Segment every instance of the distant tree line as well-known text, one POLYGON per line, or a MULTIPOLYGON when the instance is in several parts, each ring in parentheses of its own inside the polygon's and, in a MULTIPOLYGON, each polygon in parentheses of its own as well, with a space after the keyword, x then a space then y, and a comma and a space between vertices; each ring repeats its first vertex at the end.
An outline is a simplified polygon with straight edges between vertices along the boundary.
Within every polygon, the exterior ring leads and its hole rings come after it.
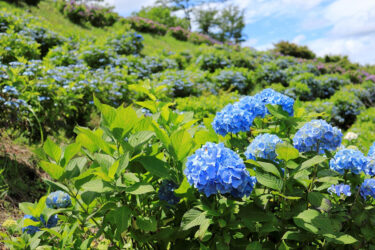
POLYGON ((179 26, 186 29, 191 30, 193 20, 197 24, 199 32, 210 36, 213 38, 223 42, 232 42, 237 44, 245 40, 244 39, 243 30, 245 26, 244 15, 244 10, 240 10, 239 6, 231 5, 227 5, 220 10, 213 7, 207 7, 207 4, 212 3, 222 3, 227 0, 157 0, 154 6, 143 7, 139 12, 133 14, 135 15, 153 20, 163 24, 169 27, 174 27, 179 26), (180 18, 173 15, 174 11, 183 11, 184 17, 180 18))

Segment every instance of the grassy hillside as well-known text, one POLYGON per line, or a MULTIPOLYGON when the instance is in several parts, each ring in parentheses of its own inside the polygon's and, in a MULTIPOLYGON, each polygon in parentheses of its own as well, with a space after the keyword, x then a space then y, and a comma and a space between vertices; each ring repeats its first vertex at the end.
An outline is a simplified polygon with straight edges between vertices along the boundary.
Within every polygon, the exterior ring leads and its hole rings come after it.
MULTIPOLYGON (((27 12, 41 19, 44 25, 46 25, 49 29, 66 37, 75 36, 82 38, 87 38, 104 39, 114 33, 127 29, 126 25, 117 22, 114 26, 107 28, 97 28, 90 25, 82 26, 73 23, 63 16, 56 8, 55 3, 51 0, 41 1, 37 7, 23 6, 16 6, 4 1, 0 1, 0 8, 4 8, 21 12, 27 12)), ((199 46, 187 42, 179 41, 170 36, 160 36, 142 33, 144 40, 144 48, 143 53, 150 56, 157 55, 163 51, 170 51, 177 52, 190 50, 191 51, 195 51, 199 46)))

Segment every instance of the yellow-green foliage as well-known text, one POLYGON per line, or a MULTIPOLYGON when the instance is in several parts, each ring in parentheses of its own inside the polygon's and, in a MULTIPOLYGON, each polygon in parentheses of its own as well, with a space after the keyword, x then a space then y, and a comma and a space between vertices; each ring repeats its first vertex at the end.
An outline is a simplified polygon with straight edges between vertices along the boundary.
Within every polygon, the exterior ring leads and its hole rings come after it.
POLYGON ((375 140, 375 106, 364 111, 358 116, 356 121, 353 125, 349 130, 350 131, 355 133, 358 134, 357 144, 358 148, 364 152, 367 152, 369 148, 375 140))

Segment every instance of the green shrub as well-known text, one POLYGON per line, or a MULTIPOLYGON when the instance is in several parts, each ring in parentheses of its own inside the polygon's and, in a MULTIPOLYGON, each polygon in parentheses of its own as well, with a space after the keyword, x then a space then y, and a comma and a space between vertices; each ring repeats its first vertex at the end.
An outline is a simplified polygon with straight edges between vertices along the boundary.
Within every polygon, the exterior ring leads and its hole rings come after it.
POLYGON ((148 7, 142 7, 142 9, 134 15, 144 18, 155 21, 156 22, 164 25, 168 27, 181 27, 184 29, 188 29, 189 25, 189 22, 185 19, 172 15, 171 11, 172 10, 163 6, 152 6, 148 7))
POLYGON ((289 41, 281 41, 273 45, 275 46, 274 51, 283 54, 281 55, 291 56, 308 59, 313 59, 315 58, 315 54, 306 46, 300 46, 296 44, 288 42, 289 41))
POLYGON ((170 29, 169 27, 169 32, 171 35, 172 36, 178 40, 185 41, 187 41, 189 36, 189 31, 181 27, 171 27, 170 29))
POLYGON ((356 142, 356 144, 363 152, 367 152, 374 142, 375 140, 375 108, 373 107, 361 112, 357 117, 356 121, 351 127, 348 131, 358 134, 358 138, 356 142))
POLYGON ((17 33, 13 33, 9 31, 6 33, 0 33, 0 47, 4 49, 0 49, 0 59, 3 64, 6 64, 18 60, 18 58, 22 57, 29 60, 34 59, 38 59, 40 56, 39 44, 30 38, 17 33))
POLYGON ((126 22, 130 22, 131 28, 139 32, 149 33, 154 34, 161 35, 165 35, 167 32, 167 27, 164 25, 157 22, 153 21, 152 20, 136 16, 137 17, 131 17, 126 19, 126 22))

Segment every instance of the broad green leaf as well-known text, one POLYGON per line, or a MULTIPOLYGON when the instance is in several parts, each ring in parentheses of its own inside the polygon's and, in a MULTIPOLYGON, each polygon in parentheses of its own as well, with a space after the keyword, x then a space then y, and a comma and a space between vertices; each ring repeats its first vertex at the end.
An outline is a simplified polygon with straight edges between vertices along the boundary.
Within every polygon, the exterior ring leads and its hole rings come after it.
POLYGON ((327 212, 329 211, 332 205, 331 204, 330 200, 326 198, 325 197, 324 195, 318 192, 311 192, 309 193, 308 194, 308 200, 311 204, 317 208, 318 208, 327 212))
POLYGON ((81 194, 81 198, 85 204, 89 206, 96 198, 100 196, 100 193, 91 191, 86 191, 81 194))
POLYGON ((309 209, 302 212, 295 217, 294 216, 294 221, 296 225, 308 231, 316 234, 319 233, 319 229, 317 226, 313 225, 313 220, 317 220, 315 219, 319 218, 320 214, 317 210, 309 209))
POLYGON ((201 226, 204 222, 205 224, 207 219, 206 216, 206 212, 203 212, 199 210, 192 208, 194 209, 191 209, 184 214, 182 219, 181 226, 182 230, 188 230, 196 226, 201 226))
POLYGON ((114 210, 110 211, 107 215, 106 218, 109 223, 116 226, 117 232, 116 230, 116 235, 119 237, 121 234, 127 230, 130 224, 130 220, 132 212, 131 209, 126 206, 122 206, 124 207, 119 207, 114 210))
POLYGON ((261 243, 257 242, 252 242, 246 246, 246 250, 261 250, 263 249, 261 243))
POLYGON ((318 155, 302 163, 301 168, 297 171, 301 171, 303 170, 311 167, 321 163, 327 160, 327 158, 323 156, 319 155, 318 155))
POLYGON ((356 239, 350 235, 342 233, 334 233, 336 234, 328 233, 330 234, 325 234, 323 235, 327 241, 336 244, 353 244, 357 242, 357 239, 356 239))
POLYGON ((259 168, 260 168, 264 171, 270 173, 271 173, 276 176, 280 178, 281 178, 281 176, 280 172, 275 165, 274 165, 270 163, 265 162, 257 161, 259 168))
POLYGON ((82 185, 81 188, 85 191, 89 191, 101 193, 105 192, 112 191, 112 188, 100 179, 94 179, 92 180, 91 180, 82 185))
POLYGON ((190 134, 185 130, 180 130, 178 131, 173 133, 170 138, 173 149, 179 161, 187 157, 191 150, 194 146, 194 142, 190 134))
POLYGON ((24 214, 28 214, 31 215, 34 210, 34 208, 35 204, 27 202, 21 202, 23 203, 19 203, 19 208, 24 214))
POLYGON ((97 161, 104 173, 108 174, 108 171, 111 166, 115 163, 115 159, 111 156, 107 154, 96 153, 94 156, 95 160, 97 161))
MULTIPOLYGON (((92 131, 86 128, 80 127, 76 127, 76 131, 83 134, 87 136, 90 141, 105 152, 106 153, 110 155, 112 154, 112 150, 108 143, 103 140, 102 138, 92 131)), ((82 143, 82 145, 86 145, 82 143)))
POLYGON ((139 119, 137 115, 135 110, 130 106, 126 108, 123 108, 123 106, 120 106, 116 111, 116 118, 110 127, 110 128, 117 136, 117 140, 122 140, 127 133, 130 132, 139 119))
POLYGON ((164 145, 164 147, 168 148, 171 143, 170 139, 166 132, 161 128, 160 129, 159 124, 154 121, 152 121, 151 125, 153 126, 155 134, 164 145))
POLYGON ((64 162, 63 166, 65 167, 69 162, 76 154, 80 152, 81 148, 81 144, 79 143, 74 143, 67 146, 64 151, 64 162))
POLYGON ((157 111, 155 104, 155 102, 148 100, 149 101, 139 102, 134 102, 138 105, 145 108, 149 109, 152 113, 156 113, 157 111))
POLYGON ((63 184, 58 182, 54 182, 50 180, 46 179, 44 179, 44 182, 46 182, 46 184, 50 186, 53 190, 59 190, 63 191, 67 193, 70 193, 69 189, 63 184))
POLYGON ((289 240, 300 241, 300 242, 312 240, 312 235, 308 233, 295 231, 286 231, 282 238, 284 240, 289 240))
POLYGON ((64 178, 73 178, 79 176, 83 170, 86 165, 88 160, 87 159, 86 157, 76 157, 69 161, 70 162, 66 165, 64 174, 64 178))
POLYGON ((54 143, 53 141, 48 138, 45 142, 43 146, 43 148, 46 154, 52 158, 56 163, 58 163, 61 157, 62 152, 59 146, 54 143))
POLYGON ((130 194, 136 195, 140 195, 148 193, 153 192, 155 191, 152 185, 143 183, 137 183, 133 185, 127 188, 126 187, 126 192, 130 194))
POLYGON ((135 133, 130 136, 128 141, 130 145, 134 148, 140 147, 141 146, 151 139, 155 134, 154 132, 150 131, 142 131, 135 133))
POLYGON ((279 119, 290 119, 290 118, 289 114, 285 111, 283 109, 280 105, 276 105, 268 104, 266 106, 269 112, 275 117, 279 119))
POLYGON ((282 143, 283 144, 279 144, 276 146, 276 150, 277 158, 285 161, 286 162, 290 160, 297 159, 299 156, 299 151, 291 145, 290 144, 282 143))
POLYGON ((155 232, 157 229, 157 221, 155 217, 154 216, 150 217, 137 216, 136 223, 139 228, 147 233, 148 232, 155 232))
POLYGON ((100 102, 94 95, 94 103, 95 105, 100 111, 104 120, 105 124, 110 127, 116 117, 116 109, 108 105, 100 103, 100 102))
POLYGON ((140 162, 146 170, 152 174, 153 175, 159 177, 164 178, 168 177, 169 173, 168 166, 165 162, 153 156, 144 156, 137 158, 136 161, 140 162))
POLYGON ((211 220, 206 218, 206 219, 203 220, 195 234, 195 238, 200 238, 198 239, 202 240, 206 234, 207 231, 212 222, 211 220))
POLYGON ((47 162, 45 161, 41 161, 40 164, 41 168, 46 172, 53 178, 57 180, 63 175, 64 171, 65 170, 61 167, 53 163, 47 162))
POLYGON ((256 177, 258 182, 263 185, 269 188, 275 189, 276 190, 281 191, 283 186, 283 181, 275 176, 267 173, 262 172, 257 170, 256 173, 256 177))

